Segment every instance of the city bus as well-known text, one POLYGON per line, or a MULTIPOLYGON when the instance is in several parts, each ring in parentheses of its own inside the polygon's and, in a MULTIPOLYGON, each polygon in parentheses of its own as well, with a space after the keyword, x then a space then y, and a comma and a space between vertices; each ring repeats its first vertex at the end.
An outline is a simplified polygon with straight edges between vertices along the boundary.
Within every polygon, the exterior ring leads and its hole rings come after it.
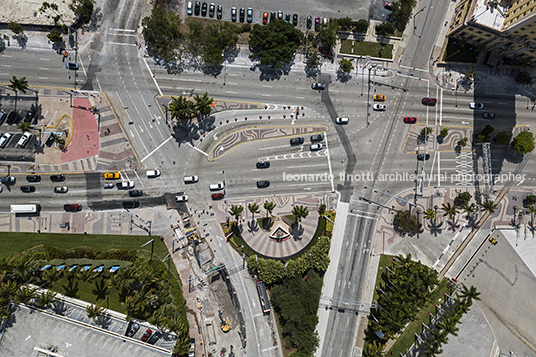
POLYGON ((41 206, 38 204, 14 204, 12 205, 11 206, 11 213, 19 214, 20 213, 37 213, 41 210, 41 206))

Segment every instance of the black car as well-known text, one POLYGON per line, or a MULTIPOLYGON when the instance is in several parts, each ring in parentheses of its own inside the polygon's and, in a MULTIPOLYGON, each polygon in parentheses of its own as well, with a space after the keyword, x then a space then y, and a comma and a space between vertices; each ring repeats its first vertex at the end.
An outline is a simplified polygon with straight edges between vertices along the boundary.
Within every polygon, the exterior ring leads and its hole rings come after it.
POLYGON ((290 14, 286 14, 285 17, 285 22, 290 23, 291 16, 290 14))
POLYGON ((30 122, 33 120, 35 112, 30 109, 29 111, 28 109, 26 116, 25 121, 30 122))
POLYGON ((276 14, 275 12, 271 12, 270 17, 270 23, 274 20, 276 19, 276 14))
POLYGON ((240 22, 244 22, 245 16, 245 10, 244 8, 240 8, 239 20, 240 22))
POLYGON ((218 20, 221 20, 222 18, 222 6, 220 5, 218 5, 217 8, 216 16, 218 20))
POLYGON ((237 13, 237 12, 235 7, 232 7, 231 12, 231 20, 234 22, 236 22, 237 16, 236 17, 237 13))
POLYGON ((138 323, 132 322, 130 322, 127 328, 127 330, 125 334, 126 336, 130 337, 134 336, 137 331, 138 331, 140 327, 138 323))
POLYGON ((131 200, 133 201, 127 201, 123 202, 123 208, 135 208, 139 207, 139 201, 135 200, 131 200))
POLYGON ((212 17, 210 18, 214 17, 214 13, 215 7, 214 3, 211 3, 209 7, 209 17, 212 17))
POLYGON ((421 161, 425 161, 429 160, 430 156, 430 155, 426 153, 427 154, 419 154, 417 155, 417 159, 421 161))
POLYGON ((312 17, 310 15, 307 18, 306 27, 309 31, 312 27, 312 17))
POLYGON ((482 117, 486 119, 492 119, 496 117, 496 114, 492 112, 486 112, 482 114, 482 117))
POLYGON ((262 181, 257 181, 257 188, 266 188, 270 186, 270 182, 268 180, 264 180, 262 181))
POLYGON ((51 147, 53 144, 55 140, 55 134, 53 133, 51 133, 47 139, 45 143, 45 144, 47 147, 51 147))
POLYGON ((294 146, 295 145, 300 145, 304 143, 304 137, 296 137, 298 138, 294 138, 290 139, 290 145, 294 146))
POLYGON ((24 185, 20 187, 21 191, 27 193, 35 192, 35 186, 28 185, 24 185))
POLYGON ((147 341, 147 343, 151 344, 155 344, 162 335, 163 334, 159 331, 155 331, 155 332, 147 341))
POLYGON ((204 18, 205 17, 207 13, 207 3, 205 2, 202 3, 201 14, 204 18))
POLYGON ((312 89, 315 90, 324 90, 326 86, 324 83, 313 83, 311 86, 312 89))
POLYGON ((322 134, 315 134, 317 135, 312 135, 310 138, 311 142, 320 142, 324 140, 324 135, 322 134))
POLYGON ((77 70, 79 69, 79 65, 76 63, 75 63, 70 62, 66 63, 66 68, 70 70, 77 70))
POLYGON ((270 166, 270 162, 268 161, 264 161, 262 162, 258 162, 257 161, 256 166, 258 169, 269 168, 270 166))
POLYGON ((11 125, 17 122, 19 118, 19 115, 14 111, 10 111, 7 117, 6 123, 9 125, 11 125))
POLYGON ((26 178, 28 182, 40 182, 41 180, 41 176, 39 175, 27 175, 26 178))
POLYGON ((129 196, 131 197, 135 197, 142 196, 143 193, 142 190, 138 189, 134 190, 130 190, 129 192, 129 196))
POLYGON ((294 26, 297 26, 298 24, 298 16, 299 15, 295 14, 294 13, 292 22, 294 26))
POLYGON ((50 180, 54 182, 58 182, 65 181, 65 175, 51 175, 50 178, 50 180))
POLYGON ((194 9, 194 13, 197 17, 200 13, 200 3, 201 2, 197 1, 196 0, 194 9))

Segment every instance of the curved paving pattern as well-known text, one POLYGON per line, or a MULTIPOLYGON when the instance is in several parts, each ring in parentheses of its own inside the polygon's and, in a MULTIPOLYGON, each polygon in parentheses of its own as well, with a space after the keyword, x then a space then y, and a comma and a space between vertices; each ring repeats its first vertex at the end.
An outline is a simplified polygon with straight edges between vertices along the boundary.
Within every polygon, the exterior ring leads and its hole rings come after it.
POLYGON ((319 133, 328 131, 328 127, 324 125, 312 126, 301 126, 294 125, 290 126, 278 126, 270 127, 250 128, 244 129, 231 133, 223 138, 217 143, 213 147, 209 152, 207 160, 212 161, 217 159, 237 146, 245 142, 252 141, 265 140, 309 134, 319 133))

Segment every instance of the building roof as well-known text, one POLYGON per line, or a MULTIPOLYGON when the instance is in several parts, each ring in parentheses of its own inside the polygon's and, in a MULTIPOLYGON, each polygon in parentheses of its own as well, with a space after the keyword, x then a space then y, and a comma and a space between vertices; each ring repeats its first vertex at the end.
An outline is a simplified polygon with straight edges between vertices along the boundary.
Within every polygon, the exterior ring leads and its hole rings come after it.
POLYGON ((496 30, 502 30, 506 16, 507 8, 506 4, 501 4, 487 0, 476 0, 475 9, 472 16, 471 20, 485 26, 492 28, 496 30))

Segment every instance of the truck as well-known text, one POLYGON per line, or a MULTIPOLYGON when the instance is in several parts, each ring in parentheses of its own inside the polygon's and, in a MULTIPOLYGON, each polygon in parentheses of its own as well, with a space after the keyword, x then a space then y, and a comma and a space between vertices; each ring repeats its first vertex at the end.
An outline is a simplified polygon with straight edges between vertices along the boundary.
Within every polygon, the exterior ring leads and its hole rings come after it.
POLYGON ((256 286, 259 297, 260 298, 261 308, 264 314, 268 314, 271 310, 270 304, 268 296, 264 282, 257 280, 256 286))
POLYGON ((41 210, 41 206, 38 204, 12 204, 11 207, 11 213, 19 214, 24 213, 37 213, 41 210))

